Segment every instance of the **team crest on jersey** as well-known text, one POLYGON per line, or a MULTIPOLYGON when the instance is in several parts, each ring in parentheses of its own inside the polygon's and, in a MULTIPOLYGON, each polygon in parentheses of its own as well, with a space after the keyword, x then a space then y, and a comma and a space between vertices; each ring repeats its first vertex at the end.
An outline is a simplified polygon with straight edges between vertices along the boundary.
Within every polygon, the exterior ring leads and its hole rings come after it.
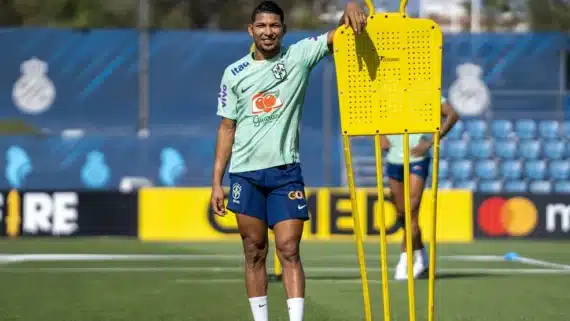
POLYGON ((284 64, 280 62, 281 63, 277 63, 272 69, 273 75, 274 75, 276 79, 281 80, 285 79, 287 75, 287 71, 284 64))
POLYGON ((272 111, 282 107, 283 103, 279 96, 279 90, 271 92, 258 93, 252 97, 252 114, 255 115, 272 112, 272 111))

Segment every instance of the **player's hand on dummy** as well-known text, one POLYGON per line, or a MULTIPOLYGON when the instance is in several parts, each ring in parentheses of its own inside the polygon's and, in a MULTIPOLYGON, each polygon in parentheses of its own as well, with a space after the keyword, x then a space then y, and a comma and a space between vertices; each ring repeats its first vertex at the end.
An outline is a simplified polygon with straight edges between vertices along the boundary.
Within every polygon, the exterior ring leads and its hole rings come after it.
POLYGON ((428 152, 432 145, 432 142, 428 140, 422 139, 412 150, 412 156, 416 157, 420 157, 425 155, 428 152))
POLYGON ((212 188, 211 199, 211 206, 213 210, 214 214, 215 214, 222 217, 226 215, 226 211, 224 203, 224 192, 221 186, 213 186, 212 188))
POLYGON ((362 9, 358 2, 353 0, 350 0, 346 2, 343 18, 344 16, 344 26, 351 26, 356 34, 360 34, 362 30, 364 30, 367 21, 367 17, 365 13, 362 9))

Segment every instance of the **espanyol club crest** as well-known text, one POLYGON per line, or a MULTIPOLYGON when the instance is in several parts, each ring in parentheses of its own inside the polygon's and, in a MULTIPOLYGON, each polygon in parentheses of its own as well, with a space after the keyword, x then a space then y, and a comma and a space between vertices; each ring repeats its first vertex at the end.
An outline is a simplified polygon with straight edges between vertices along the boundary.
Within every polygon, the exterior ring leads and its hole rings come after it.
POLYGON ((272 69, 272 71, 276 79, 281 80, 285 79, 287 75, 287 72, 283 63, 277 63, 272 69))
POLYGON ((48 64, 40 59, 34 57, 21 64, 21 76, 16 82, 13 87, 12 96, 14 104, 23 112, 29 114, 40 114, 48 110, 54 102, 56 95, 55 87, 53 83, 47 76, 48 64))

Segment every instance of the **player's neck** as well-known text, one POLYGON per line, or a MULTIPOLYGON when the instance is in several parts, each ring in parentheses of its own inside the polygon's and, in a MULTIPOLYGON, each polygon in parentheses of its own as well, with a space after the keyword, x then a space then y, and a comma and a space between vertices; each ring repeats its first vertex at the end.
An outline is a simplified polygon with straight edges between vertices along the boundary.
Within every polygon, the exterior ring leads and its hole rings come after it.
POLYGON ((271 59, 275 57, 280 54, 280 49, 276 50, 273 52, 265 52, 267 53, 262 52, 257 49, 255 49, 255 50, 253 53, 253 59, 258 61, 267 60, 271 59))

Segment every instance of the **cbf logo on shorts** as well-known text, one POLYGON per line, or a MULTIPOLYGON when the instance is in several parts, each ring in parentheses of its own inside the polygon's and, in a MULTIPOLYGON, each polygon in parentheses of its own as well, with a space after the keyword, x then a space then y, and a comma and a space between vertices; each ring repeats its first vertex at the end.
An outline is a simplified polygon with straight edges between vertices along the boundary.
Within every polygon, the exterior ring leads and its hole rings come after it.
POLYGON ((234 183, 232 187, 232 202, 239 204, 240 204, 239 199, 241 195, 242 186, 238 183, 234 183))

